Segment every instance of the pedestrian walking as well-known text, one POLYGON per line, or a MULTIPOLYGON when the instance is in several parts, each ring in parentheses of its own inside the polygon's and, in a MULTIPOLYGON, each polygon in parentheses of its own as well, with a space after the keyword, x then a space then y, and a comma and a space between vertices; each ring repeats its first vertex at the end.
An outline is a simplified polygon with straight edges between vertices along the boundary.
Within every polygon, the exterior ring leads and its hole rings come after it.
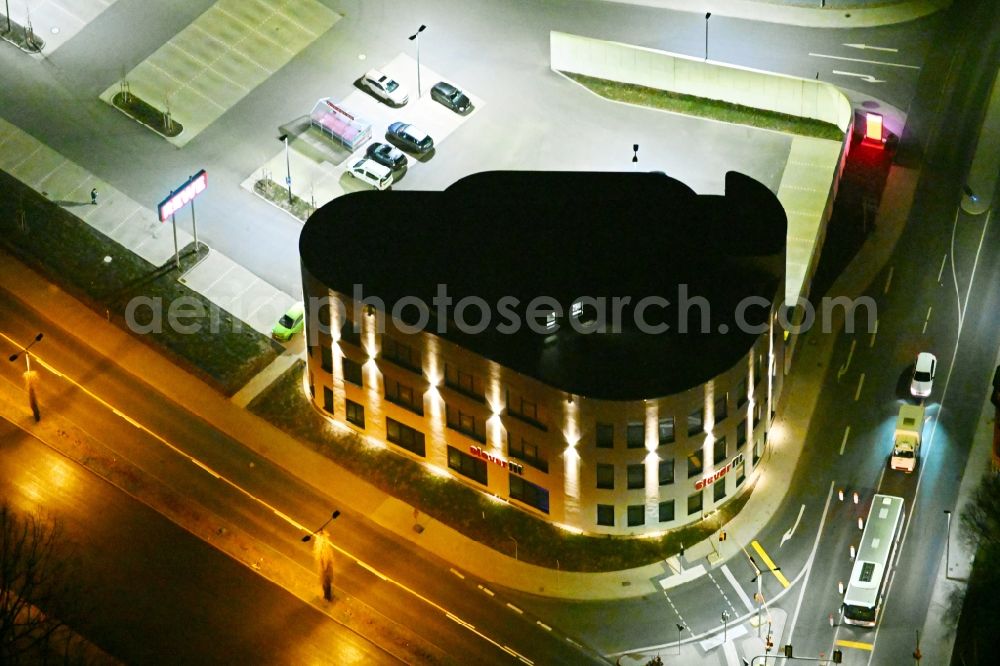
POLYGON ((91 199, 91 204, 96 206, 97 202, 98 192, 96 188, 93 188, 90 193, 91 199))

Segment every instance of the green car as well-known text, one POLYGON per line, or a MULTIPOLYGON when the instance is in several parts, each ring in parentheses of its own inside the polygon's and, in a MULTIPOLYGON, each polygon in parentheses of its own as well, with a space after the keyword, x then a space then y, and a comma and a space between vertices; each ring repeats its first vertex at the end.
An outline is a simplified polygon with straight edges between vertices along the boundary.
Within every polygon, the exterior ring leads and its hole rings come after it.
POLYGON ((294 335, 303 329, 304 323, 304 306, 302 302, 296 302, 291 306, 275 325, 272 330, 272 337, 281 341, 287 341, 294 335))

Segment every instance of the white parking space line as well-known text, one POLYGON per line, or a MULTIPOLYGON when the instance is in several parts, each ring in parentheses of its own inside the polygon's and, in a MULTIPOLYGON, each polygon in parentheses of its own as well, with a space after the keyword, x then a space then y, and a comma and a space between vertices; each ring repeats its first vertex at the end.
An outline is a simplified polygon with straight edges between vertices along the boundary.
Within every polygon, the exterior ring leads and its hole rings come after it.
POLYGON ((721 568, 724 575, 735 590, 741 601, 746 607, 748 611, 754 611, 754 607, 750 599, 741 587, 733 574, 727 565, 723 564, 721 568))

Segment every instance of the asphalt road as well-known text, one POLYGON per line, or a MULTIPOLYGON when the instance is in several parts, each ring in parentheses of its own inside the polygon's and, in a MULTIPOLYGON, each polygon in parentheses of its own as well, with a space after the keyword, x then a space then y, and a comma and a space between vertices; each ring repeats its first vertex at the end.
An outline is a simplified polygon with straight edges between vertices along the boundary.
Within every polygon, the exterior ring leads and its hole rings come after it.
MULTIPOLYGON (((96 96, 211 5, 211 0, 188 0, 167 6, 140 0, 120 0, 42 63, 11 49, 0 50, 4 84, 0 90, 0 114, 150 208, 193 171, 206 167, 212 184, 197 206, 201 239, 291 295, 301 292, 296 240, 301 224, 238 187, 238 183, 280 151, 279 128, 306 113, 320 96, 345 97, 360 72, 412 49, 406 38, 421 23, 429 26, 421 38, 421 61, 483 97, 487 105, 444 143, 429 164, 406 175, 399 188, 441 190, 466 174, 490 169, 632 170, 632 143, 641 144, 639 168, 664 171, 703 193, 721 193, 726 170, 743 171, 776 189, 789 146, 786 136, 612 104, 551 73, 548 60, 549 30, 561 30, 699 56, 704 53, 704 16, 596 0, 500 1, 470 5, 464 0, 413 3, 402 0, 325 0, 345 18, 180 151, 98 100, 96 96)), ((714 17, 709 30, 711 59, 848 85, 856 102, 876 109, 908 107, 920 70, 814 56, 809 53, 920 67, 936 17, 879 29, 824 31, 714 17), (852 42, 898 49, 898 54, 845 47, 852 42), (858 77, 832 74, 834 70, 871 75, 884 83, 868 83, 858 77)))
POLYGON ((0 497, 22 512, 39 510, 60 523, 64 546, 76 562, 63 620, 101 648, 128 664, 397 664, 402 663, 367 639, 347 629, 169 521, 139 502, 5 421, 0 421, 0 497))
MULTIPOLYGON (((299 541, 302 533, 275 515, 272 507, 308 526, 321 524, 334 506, 342 511, 333 531, 333 541, 356 557, 438 605, 433 607, 398 585, 384 580, 345 557, 336 558, 335 597, 362 603, 388 625, 405 627, 456 663, 513 663, 517 660, 500 648, 505 645, 537 663, 587 663, 591 658, 567 641, 565 632, 542 630, 531 615, 521 615, 506 607, 503 597, 490 598, 479 589, 473 574, 462 581, 448 571, 450 565, 392 537, 351 509, 350 498, 318 492, 184 410, 153 387, 94 352, 51 320, 46 320, 0 290, 0 319, 3 333, 14 339, 30 339, 38 329, 45 331, 44 346, 34 354, 168 442, 191 455, 244 490, 236 490, 170 450, 156 438, 132 426, 79 389, 41 369, 38 394, 43 416, 55 412, 101 440, 107 447, 220 521, 220 526, 232 524, 249 533, 279 565, 310 580, 314 580, 312 547, 299 541), (476 633, 446 616, 447 612, 478 629, 476 633)), ((0 380, 21 386, 19 364, 0 364, 0 380)), ((254 607, 252 601, 217 595, 210 602, 230 608, 254 607)), ((373 642, 384 645, 377 625, 367 634, 373 642)), ((101 503, 82 502, 99 520, 101 503)), ((316 613, 306 602, 299 613, 316 613)), ((315 597, 308 602, 320 605, 318 583, 315 597)))

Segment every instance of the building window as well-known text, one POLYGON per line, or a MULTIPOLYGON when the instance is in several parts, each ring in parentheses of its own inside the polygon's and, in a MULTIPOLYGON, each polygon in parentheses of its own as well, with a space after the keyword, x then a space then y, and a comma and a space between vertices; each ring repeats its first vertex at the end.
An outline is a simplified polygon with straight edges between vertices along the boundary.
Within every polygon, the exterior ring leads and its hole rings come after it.
POLYGON ((483 385, 481 380, 473 374, 459 370, 455 365, 445 363, 445 384, 449 387, 473 399, 481 402, 485 400, 483 385))
POLYGON ((701 455, 703 453, 699 449, 698 451, 690 453, 687 460, 688 470, 687 476, 690 478, 700 475, 703 470, 703 463, 701 455))
POLYGON ((727 455, 727 444, 725 436, 718 438, 714 443, 714 449, 713 462, 717 465, 724 461, 727 455))
POLYGON ((659 418, 658 427, 659 444, 663 445, 675 442, 674 425, 674 417, 672 416, 659 418))
POLYGON ((636 448, 643 448, 645 433, 644 424, 640 422, 631 422, 627 424, 626 437, 627 448, 635 449, 636 448))
POLYGON ((413 388, 405 385, 395 380, 386 379, 385 384, 385 396, 387 401, 400 406, 418 415, 423 415, 423 402, 422 395, 414 392, 413 388))
POLYGON ((727 410, 728 402, 728 394, 726 393, 716 399, 714 403, 714 417, 715 423, 719 423, 726 418, 728 414, 727 410))
POLYGON ((512 457, 519 459, 536 468, 544 472, 548 472, 548 463, 540 454, 538 446, 521 437, 511 434, 508 437, 508 454, 512 457))
POLYGON ((511 396, 508 391, 507 398, 507 412, 508 414, 540 429, 547 430, 540 413, 537 403, 527 400, 520 396, 511 396))
POLYGON ((613 448, 614 440, 614 428, 612 424, 600 423, 596 423, 596 444, 597 448, 613 448))
POLYGON ((644 488, 645 484, 645 465, 641 463, 639 464, 631 464, 627 465, 627 487, 630 489, 635 489, 644 488))
POLYGON ((642 526, 645 522, 645 506, 640 504, 641 505, 629 505, 627 508, 627 522, 628 526, 642 526))
POLYGON ((614 465, 612 464, 598 463, 596 467, 596 487, 600 489, 614 489, 614 465))
POLYGON ((483 420, 473 415, 448 405, 446 409, 448 427, 482 443, 486 442, 483 420))
POLYGON ((420 358, 413 348, 384 335, 382 339, 381 357, 386 360, 406 369, 419 373, 421 372, 421 367, 420 358))
POLYGON ((674 480, 674 459, 669 459, 659 461, 658 469, 659 485, 662 486, 673 484, 674 480))
POLYGON ((687 507, 687 514, 692 515, 698 513, 702 510, 703 502, 703 491, 698 491, 688 496, 687 507))
POLYGON ((448 446, 448 464, 449 468, 464 476, 484 485, 487 485, 487 463, 483 460, 464 453, 456 448, 448 446))
POLYGON ((329 373, 332 373, 332 348, 324 343, 321 347, 321 366, 323 370, 329 373))
POLYGON ((362 429, 365 428, 364 410, 363 406, 350 400, 346 400, 346 420, 362 429))
POLYGON ((329 387, 323 386, 324 400, 324 410, 332 414, 334 413, 333 392, 329 387))
POLYGON ((690 437, 704 431, 703 430, 704 421, 703 418, 703 408, 698 408, 689 414, 687 419, 688 425, 687 433, 690 437))
POLYGON ((738 488, 745 480, 745 462, 741 462, 736 468, 736 484, 738 488))
POLYGON ((510 492, 510 498, 520 501, 545 513, 549 513, 549 491, 535 484, 529 482, 517 475, 509 474, 510 492))
POLYGON ((363 386, 362 373, 361 365, 354 361, 346 357, 342 358, 342 364, 344 380, 358 386, 363 386))
POLYGON ((758 385, 762 383, 762 372, 761 368, 762 364, 763 354, 757 354, 755 360, 755 367, 754 371, 755 385, 758 385))
POLYGON ((387 417, 386 422, 387 440, 421 457, 425 457, 425 441, 424 434, 406 425, 387 417))
POLYGON ((356 331, 354 322, 347 320, 341 329, 340 334, 340 341, 349 343, 361 349, 361 340, 360 327, 359 325, 356 331))
POLYGON ((726 497, 726 478, 722 477, 713 484, 713 502, 718 503, 726 497))
POLYGON ((658 521, 662 523, 672 521, 675 517, 674 500, 667 500, 659 503, 658 521))
POLYGON ((615 522, 614 517, 614 505, 598 504, 597 507, 597 524, 601 526, 614 526, 615 522))
POLYGON ((755 443, 753 454, 753 464, 756 469, 757 464, 760 459, 762 452, 763 447, 762 444, 762 439, 758 438, 755 443))
POLYGON ((747 379, 745 376, 737 385, 737 399, 736 404, 738 408, 746 404, 748 400, 747 379))
POLYGON ((747 420, 743 419, 737 427, 737 447, 738 449, 742 448, 745 444, 747 439, 747 420))

